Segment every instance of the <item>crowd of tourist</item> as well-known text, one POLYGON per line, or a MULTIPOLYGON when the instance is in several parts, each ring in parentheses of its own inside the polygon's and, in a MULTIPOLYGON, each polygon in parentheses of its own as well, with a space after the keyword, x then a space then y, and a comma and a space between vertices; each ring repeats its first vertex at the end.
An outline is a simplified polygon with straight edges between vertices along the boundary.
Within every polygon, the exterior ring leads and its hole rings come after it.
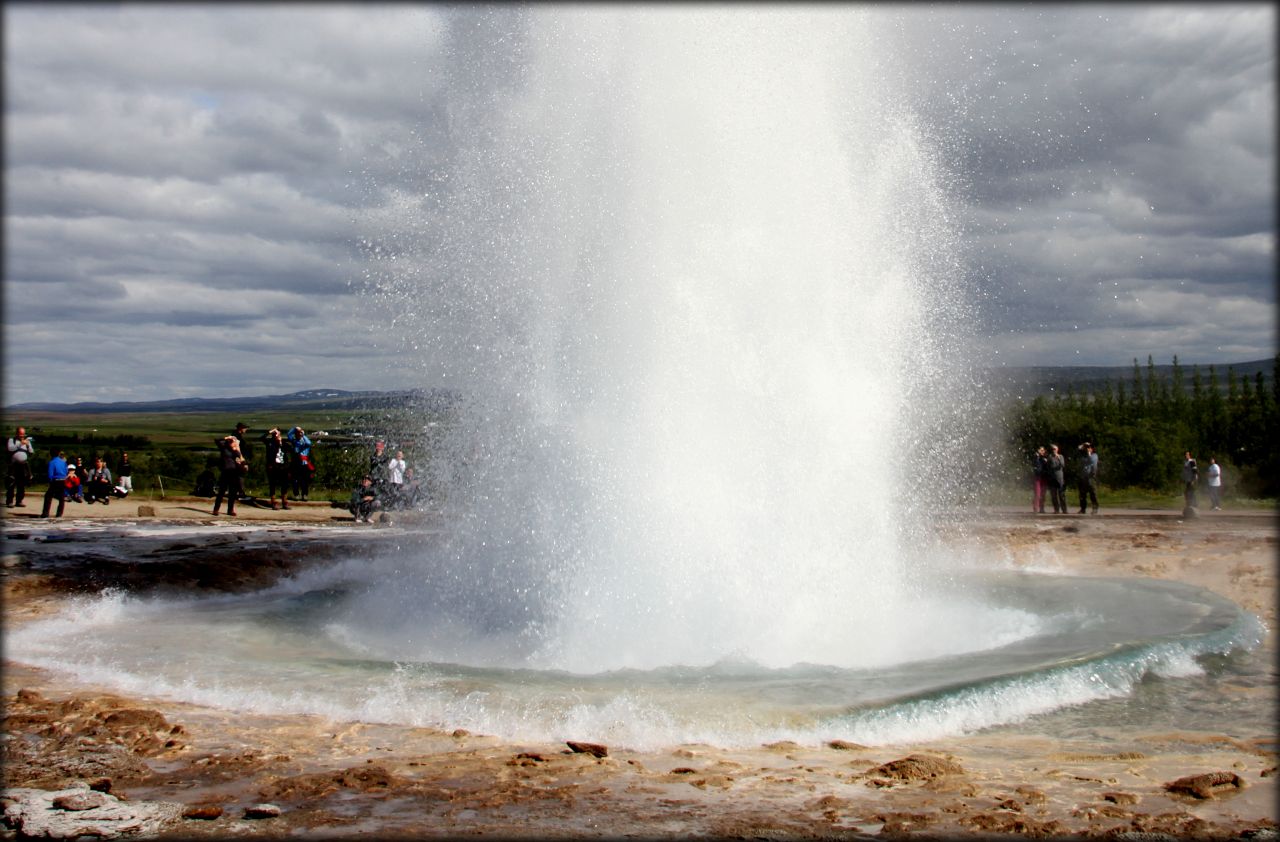
MULTIPOLYGON (((1055 514, 1069 514, 1067 495, 1067 463, 1057 444, 1038 447, 1032 457, 1032 512, 1046 514, 1045 495, 1049 498, 1055 514)), ((1099 470, 1099 457, 1093 445, 1087 441, 1078 446, 1079 456, 1076 462, 1076 485, 1078 496, 1078 514, 1098 513, 1097 481, 1099 470)), ((1197 489, 1200 478, 1199 468, 1191 452, 1187 451, 1184 455, 1181 477, 1183 483, 1185 508, 1195 510, 1198 505, 1197 489)), ((1222 471, 1215 458, 1211 456, 1206 474, 1208 492, 1212 509, 1221 511, 1222 493, 1222 471)))
MULTIPOLYGON (((48 517, 53 505, 57 504, 57 516, 62 516, 67 502, 85 504, 100 503, 108 505, 113 497, 122 499, 132 491, 131 470, 127 453, 121 452, 114 476, 107 464, 107 456, 103 454, 92 456, 91 465, 86 465, 83 456, 67 454, 63 449, 54 449, 46 468, 47 485, 41 516, 48 517)), ((36 453, 33 440, 27 436, 25 428, 20 425, 7 443, 9 459, 6 480, 6 507, 24 508, 27 487, 35 480, 31 464, 36 453)))
MULTIPOLYGON (((112 499, 127 497, 132 491, 132 468, 127 451, 119 453, 113 473, 106 453, 92 455, 86 465, 85 457, 52 447, 45 469, 46 488, 41 517, 62 517, 67 503, 109 505, 112 499)), ((371 522, 377 513, 418 507, 425 499, 425 493, 401 449, 389 454, 384 440, 376 441, 367 470, 353 493, 349 509, 358 522, 371 522)), ((274 426, 257 439, 263 444, 269 505, 273 510, 290 508, 289 501, 307 501, 316 469, 313 442, 301 426, 296 425, 283 432, 274 426)), ((212 513, 218 516, 225 506, 226 515, 235 517, 237 502, 257 502, 245 492, 245 480, 251 472, 252 442, 246 439, 250 426, 238 422, 233 433, 214 439, 218 454, 196 479, 194 495, 214 498, 212 513)), ((31 469, 37 449, 21 425, 9 440, 6 482, 6 507, 24 508, 27 488, 36 480, 31 469)))
MULTIPOLYGON (((375 513, 416 507, 424 499, 423 491, 404 458, 403 450, 388 454, 385 440, 377 440, 370 458, 369 469, 352 493, 349 509, 358 522, 372 522, 375 513)), ((259 437, 264 446, 269 505, 273 509, 289 509, 290 494, 295 501, 308 501, 310 487, 316 471, 314 444, 301 426, 295 425, 283 433, 279 427, 272 427, 259 437)), ((251 499, 245 496, 244 483, 250 464, 250 444, 244 439, 249 427, 240 422, 233 433, 215 440, 219 453, 220 474, 213 486, 215 500, 212 514, 219 515, 223 498, 227 501, 227 515, 234 516, 236 501, 251 499)))
MULTIPOLYGON (((1067 462, 1057 443, 1038 447, 1032 458, 1032 483, 1033 487, 1032 512, 1045 513, 1045 497, 1048 496, 1055 514, 1065 514, 1070 512, 1067 496, 1067 462)), ((1078 514, 1084 514, 1091 509, 1092 514, 1098 514, 1097 482, 1099 459, 1094 447, 1087 441, 1078 447, 1079 455, 1076 468, 1076 486, 1078 494, 1078 514)))

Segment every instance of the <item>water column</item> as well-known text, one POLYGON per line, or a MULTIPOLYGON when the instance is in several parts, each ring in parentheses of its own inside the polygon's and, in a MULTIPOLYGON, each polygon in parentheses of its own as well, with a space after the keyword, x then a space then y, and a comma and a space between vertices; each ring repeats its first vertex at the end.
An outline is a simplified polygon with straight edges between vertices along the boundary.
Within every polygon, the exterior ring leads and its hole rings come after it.
POLYGON ((913 599, 904 500, 914 500, 915 452, 930 407, 913 390, 939 381, 936 309, 944 285, 927 258, 946 237, 936 186, 913 124, 886 87, 873 30, 860 9, 624 8, 484 10, 456 18, 450 192, 424 274, 409 278, 411 293, 436 303, 422 330, 428 354, 468 396, 444 465, 451 480, 446 549, 437 551, 431 605, 416 618, 409 599, 395 612, 427 658, 491 658, 578 671, 743 660, 776 667, 805 662, 851 665, 892 662, 901 642, 884 633, 913 599))

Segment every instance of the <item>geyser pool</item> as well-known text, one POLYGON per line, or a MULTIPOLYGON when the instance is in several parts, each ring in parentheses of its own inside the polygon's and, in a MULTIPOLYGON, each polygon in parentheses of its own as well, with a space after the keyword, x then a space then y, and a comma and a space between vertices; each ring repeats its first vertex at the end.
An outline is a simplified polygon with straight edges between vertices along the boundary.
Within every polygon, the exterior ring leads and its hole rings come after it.
MULTIPOLYGON (((995 614, 1034 618, 1039 630, 987 650, 911 660, 873 669, 808 663, 773 668, 739 657, 706 664, 590 672, 437 662, 411 656, 416 647, 396 638, 387 649, 370 640, 360 594, 386 570, 362 560, 318 567, 262 591, 209 598, 142 598, 113 593, 76 600, 57 616, 24 625, 6 633, 6 657, 127 693, 170 698, 266 714, 320 714, 331 718, 466 730, 520 740, 588 739, 644 750, 688 742, 743 747, 780 740, 812 744, 839 738, 869 745, 927 740, 1010 723, 1072 706, 1087 705, 1089 727, 1145 727, 1164 685, 1176 680, 1180 698, 1201 693, 1195 682, 1248 681, 1250 670, 1267 670, 1234 651, 1256 646, 1261 632, 1256 619, 1207 591, 1177 583, 969 571, 956 584, 995 614)), ((1224 697, 1175 706, 1160 718, 1165 728, 1205 727, 1225 716, 1251 720, 1268 715, 1261 705, 1236 711, 1224 697)), ((472 655, 481 660, 492 641, 475 640, 472 655)))

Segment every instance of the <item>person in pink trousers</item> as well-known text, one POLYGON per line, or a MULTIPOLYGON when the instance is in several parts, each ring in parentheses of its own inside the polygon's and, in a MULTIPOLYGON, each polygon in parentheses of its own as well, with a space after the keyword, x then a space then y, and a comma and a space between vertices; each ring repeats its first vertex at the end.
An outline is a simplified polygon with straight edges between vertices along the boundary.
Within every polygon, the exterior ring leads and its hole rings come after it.
POLYGON ((1047 487, 1048 460, 1045 446, 1040 446, 1034 455, 1033 462, 1033 496, 1032 509, 1033 513, 1044 513, 1044 494, 1047 487))

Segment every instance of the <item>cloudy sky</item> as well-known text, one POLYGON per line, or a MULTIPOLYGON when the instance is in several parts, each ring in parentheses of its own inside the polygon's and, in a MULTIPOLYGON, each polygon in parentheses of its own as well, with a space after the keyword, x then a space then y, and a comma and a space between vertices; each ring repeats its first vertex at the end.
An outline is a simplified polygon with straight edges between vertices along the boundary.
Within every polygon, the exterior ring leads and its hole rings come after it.
MULTIPOLYGON (((386 257, 370 246, 371 233, 449 178, 432 165, 447 158, 450 107, 477 91, 452 89, 440 69, 455 33, 446 14, 433 6, 316 4, 6 4, 4 10, 4 401, 141 400, 282 393, 311 388, 378 389, 426 386, 368 282, 389 271, 386 257)), ((988 362, 1014 365, 1124 365, 1152 353, 1158 362, 1225 363, 1269 357, 1275 353, 1275 14, 1273 5, 974 5, 896 8, 898 48, 911 56, 904 74, 917 113, 945 142, 944 163, 961 230, 964 285, 975 307, 971 327, 988 362)), ((472 59, 510 59, 497 39, 472 59)))

